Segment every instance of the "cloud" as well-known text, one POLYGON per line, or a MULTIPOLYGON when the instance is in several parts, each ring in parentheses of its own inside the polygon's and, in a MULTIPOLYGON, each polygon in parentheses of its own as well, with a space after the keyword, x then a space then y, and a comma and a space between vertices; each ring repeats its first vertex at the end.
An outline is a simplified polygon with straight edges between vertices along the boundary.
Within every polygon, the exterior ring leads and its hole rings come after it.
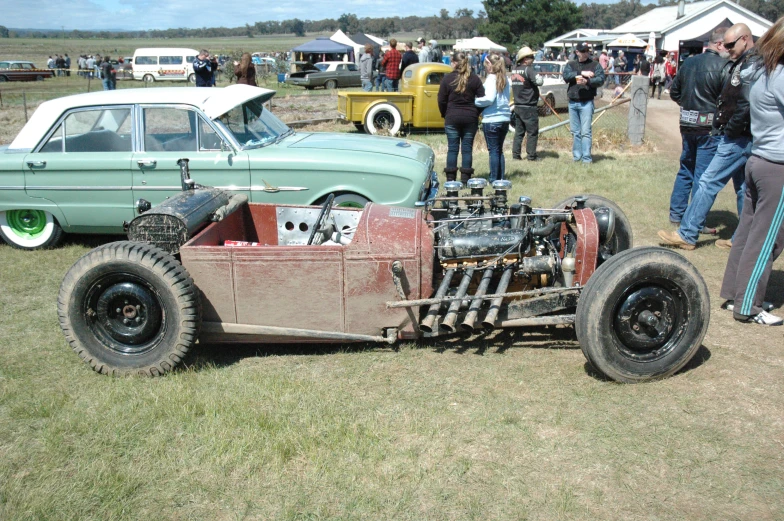
MULTIPOLYGON (((356 14, 359 18, 416 15, 421 16, 438 15, 442 7, 452 14, 459 8, 468 8, 476 13, 484 8, 479 0, 443 0, 438 6, 424 7, 415 0, 402 0, 398 2, 372 2, 368 0, 344 0, 340 9, 336 10, 334 5, 320 0, 303 0, 273 7, 265 2, 251 2, 236 0, 227 0, 217 3, 212 0, 168 0, 163 2, 150 0, 70 0, 64 3, 51 0, 25 0, 24 2, 14 1, 14 6, 6 5, 3 14, 2 25, 13 28, 60 29, 63 25, 67 32, 75 29, 97 31, 109 29, 140 30, 177 28, 182 27, 193 28, 222 26, 235 27, 260 21, 299 18, 305 20, 318 20, 328 18, 338 18, 343 12, 356 14)), ((0 7, 8 3, 12 0, 0 0, 0 7)))

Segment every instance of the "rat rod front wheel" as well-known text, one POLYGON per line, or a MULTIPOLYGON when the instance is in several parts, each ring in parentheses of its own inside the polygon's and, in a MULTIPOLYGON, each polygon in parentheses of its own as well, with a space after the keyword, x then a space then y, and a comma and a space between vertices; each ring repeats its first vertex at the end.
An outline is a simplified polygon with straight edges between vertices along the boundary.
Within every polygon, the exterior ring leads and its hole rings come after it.
POLYGON ((643 247, 624 251, 614 256, 600 266, 587 283, 578 302, 575 324, 576 333, 584 354, 593 366, 611 379, 621 382, 632 383, 667 377, 682 368, 692 358, 699 348, 708 328, 710 310, 708 289, 697 269, 683 257, 673 251, 658 247, 643 247))
POLYGON ((58 312, 61 328, 73 350, 97 372, 110 375, 139 374, 154 376, 164 374, 180 363, 197 339, 201 320, 201 305, 198 291, 186 270, 176 259, 164 251, 149 244, 124 241, 104 245, 89 252, 75 263, 63 279, 58 299, 58 312))

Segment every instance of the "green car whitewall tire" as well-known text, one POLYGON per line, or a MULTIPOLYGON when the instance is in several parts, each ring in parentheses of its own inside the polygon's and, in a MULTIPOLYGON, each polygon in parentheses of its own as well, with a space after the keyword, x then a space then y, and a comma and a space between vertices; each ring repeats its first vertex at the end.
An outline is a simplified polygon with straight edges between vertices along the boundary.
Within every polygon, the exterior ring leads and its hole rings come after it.
POLYGON ((20 249, 32 250, 50 248, 56 246, 61 240, 63 233, 62 229, 50 213, 40 210, 20 209, 0 212, 0 235, 4 241, 13 247, 20 249))

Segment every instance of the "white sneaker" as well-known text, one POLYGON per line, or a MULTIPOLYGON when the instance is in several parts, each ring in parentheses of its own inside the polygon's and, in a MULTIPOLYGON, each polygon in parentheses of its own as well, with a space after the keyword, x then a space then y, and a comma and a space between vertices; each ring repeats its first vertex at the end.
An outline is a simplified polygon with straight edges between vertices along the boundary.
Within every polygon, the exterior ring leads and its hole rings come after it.
MULTIPOLYGON (((728 300, 722 304, 721 308, 727 310, 731 312, 734 311, 734 301, 728 300)), ((769 302, 763 302, 762 307, 763 311, 768 312, 772 311, 775 307, 773 303, 769 302)))
POLYGON ((764 310, 750 319, 758 324, 770 326, 780 326, 784 323, 784 319, 780 317, 771 314, 765 311, 764 310))

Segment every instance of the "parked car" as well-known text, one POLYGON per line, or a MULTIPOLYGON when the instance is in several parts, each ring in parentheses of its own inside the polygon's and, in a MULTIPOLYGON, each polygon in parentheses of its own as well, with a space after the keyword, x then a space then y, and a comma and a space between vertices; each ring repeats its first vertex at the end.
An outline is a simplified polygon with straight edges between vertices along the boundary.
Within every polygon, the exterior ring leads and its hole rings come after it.
POLYGON ((195 181, 248 195, 250 201, 301 204, 321 203, 329 193, 336 193, 336 204, 362 206, 369 201, 408 206, 428 197, 434 175, 434 152, 426 145, 391 139, 342 134, 295 132, 262 106, 276 91, 243 85, 234 85, 224 88, 202 89, 172 88, 115 90, 75 95, 44 102, 10 145, 0 147, 0 237, 13 246, 26 249, 50 247, 58 242, 63 231, 78 233, 123 233, 123 222, 132 220, 148 203, 157 204, 180 189, 178 159, 188 157, 195 181))
POLYGON ((338 113, 340 118, 354 123, 358 130, 363 130, 369 134, 381 134, 395 135, 405 126, 416 128, 444 128, 444 120, 438 108, 437 97, 441 81, 445 75, 453 70, 450 66, 439 63, 425 63, 408 66, 403 73, 400 85, 400 92, 366 92, 362 91, 338 93, 338 113))
POLYGON ((465 193, 461 182, 445 183, 446 195, 419 209, 370 204, 361 209, 335 209, 328 198, 321 208, 234 202, 214 187, 188 188, 187 165, 183 165, 182 192, 131 222, 128 240, 102 246, 81 257, 64 277, 57 301, 61 329, 74 352, 97 372, 110 375, 161 375, 176 369, 196 343, 374 342, 384 344, 465 333, 456 343, 470 343, 468 332, 483 346, 487 331, 496 328, 541 328, 545 326, 572 326, 588 363, 607 377, 626 384, 664 378, 684 367, 697 352, 708 328, 711 307, 707 286, 696 268, 677 252, 659 247, 632 248, 632 232, 627 217, 612 201, 596 196, 572 197, 547 208, 533 208, 530 198, 514 204, 506 198, 512 183, 500 179, 487 188, 485 179, 471 179, 465 193))
POLYGON ((313 65, 318 71, 307 71, 290 73, 285 81, 290 84, 304 87, 309 90, 320 86, 329 89, 341 87, 357 87, 361 86, 360 73, 356 64, 348 62, 336 61, 322 62, 313 65))
POLYGON ((26 61, 9 60, 7 61, 0 61, 0 82, 15 81, 42 81, 46 78, 52 78, 54 75, 53 71, 48 69, 38 69, 32 62, 26 61))
POLYGON ((551 113, 550 107, 556 110, 568 109, 568 99, 567 92, 568 86, 562 77, 563 69, 567 62, 565 61, 535 61, 533 64, 534 70, 544 78, 544 84, 540 88, 540 99, 538 104, 540 115, 546 116, 551 113), (546 99, 549 107, 544 103, 543 99, 546 99))
POLYGON ((252 53, 252 62, 256 68, 257 73, 273 73, 278 72, 278 66, 277 62, 274 58, 267 56, 262 56, 261 53, 252 53))

